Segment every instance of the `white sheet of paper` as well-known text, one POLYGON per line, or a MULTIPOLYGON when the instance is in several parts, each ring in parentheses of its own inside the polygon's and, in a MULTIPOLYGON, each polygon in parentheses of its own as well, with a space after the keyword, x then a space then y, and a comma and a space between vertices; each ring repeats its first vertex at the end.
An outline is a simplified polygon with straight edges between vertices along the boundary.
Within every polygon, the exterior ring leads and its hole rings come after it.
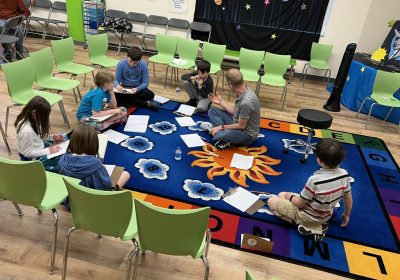
POLYGON ((100 158, 103 159, 104 159, 107 146, 108 140, 108 135, 104 134, 98 134, 99 144, 99 148, 98 153, 100 158))
POLYGON ((125 140, 125 139, 129 138, 129 136, 111 129, 108 130, 102 133, 108 136, 108 141, 113 143, 118 144, 125 140))
POLYGON ((195 107, 183 104, 182 104, 176 112, 187 116, 191 116, 194 112, 196 108, 195 107))
POLYGON ((161 104, 163 104, 169 101, 170 99, 167 98, 159 95, 155 95, 153 99, 155 101, 161 104))
POLYGON ((179 125, 182 127, 195 126, 196 124, 192 118, 190 117, 177 117, 175 118, 179 125))
POLYGON ((188 147, 190 148, 195 147, 204 146, 206 145, 204 141, 202 140, 198 134, 194 133, 195 134, 190 134, 180 135, 180 136, 187 146, 188 147))
POLYGON ((131 94, 132 92, 133 91, 129 88, 123 88, 123 91, 120 91, 116 88, 114 88, 114 92, 127 94, 131 94))
POLYGON ((113 116, 115 114, 110 114, 100 117, 93 117, 93 116, 89 118, 91 121, 102 122, 113 116))
POLYGON ((50 159, 63 154, 66 153, 67 148, 69 143, 69 140, 68 140, 57 144, 56 145, 60 146, 61 149, 58 152, 47 155, 47 158, 50 159))
POLYGON ((187 63, 187 61, 182 59, 174 58, 172 61, 173 64, 179 65, 183 65, 187 63))
POLYGON ((252 206, 259 198, 258 196, 248 191, 241 187, 238 187, 234 193, 224 198, 223 200, 232 206, 238 209, 243 212, 244 212, 252 206))
POLYGON ((113 165, 103 164, 103 165, 107 171, 107 173, 109 174, 110 178, 112 174, 116 166, 117 165, 113 165))
POLYGON ((125 126, 124 131, 133 132, 145 133, 148 125, 149 117, 148 115, 130 115, 125 126))
POLYGON ((232 160, 230 164, 230 167, 233 167, 241 169, 246 170, 250 169, 252 167, 254 158, 253 156, 246 156, 241 154, 235 153, 233 154, 232 160))

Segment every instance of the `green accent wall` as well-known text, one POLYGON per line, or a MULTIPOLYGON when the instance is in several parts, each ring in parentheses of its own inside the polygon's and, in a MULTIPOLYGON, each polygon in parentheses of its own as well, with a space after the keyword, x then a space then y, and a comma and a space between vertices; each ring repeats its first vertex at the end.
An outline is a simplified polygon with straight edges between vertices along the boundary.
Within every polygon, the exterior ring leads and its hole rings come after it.
POLYGON ((82 11, 82 0, 66 0, 67 11, 68 23, 68 28, 69 36, 73 38, 74 41, 83 42, 85 41, 84 29, 82 11))

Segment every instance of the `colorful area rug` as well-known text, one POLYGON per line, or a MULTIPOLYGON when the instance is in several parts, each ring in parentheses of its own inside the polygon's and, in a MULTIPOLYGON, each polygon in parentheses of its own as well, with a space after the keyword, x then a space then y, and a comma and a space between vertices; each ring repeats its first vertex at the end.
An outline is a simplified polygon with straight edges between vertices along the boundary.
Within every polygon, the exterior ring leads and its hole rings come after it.
POLYGON ((302 155, 293 150, 283 154, 283 139, 304 139, 307 131, 297 124, 269 119, 262 119, 260 136, 251 147, 240 147, 218 152, 210 143, 206 146, 188 149, 180 137, 181 134, 197 133, 212 143, 211 137, 201 130, 198 124, 209 119, 205 116, 192 116, 197 125, 192 127, 180 127, 172 111, 179 105, 174 102, 168 102, 158 113, 141 108, 134 113, 140 115, 151 115, 146 133, 125 133, 122 125, 115 130, 131 135, 129 139, 118 145, 109 142, 104 163, 123 166, 132 174, 127 188, 133 190, 135 196, 160 206, 183 209, 205 206, 211 206, 212 210, 209 224, 214 242, 239 248, 241 233, 249 233, 270 238, 274 243, 272 253, 266 255, 357 278, 386 279, 400 279, 400 175, 399 168, 382 140, 365 136, 329 130, 317 130, 315 138, 335 138, 344 143, 347 154, 341 166, 355 179, 352 188, 354 204, 349 226, 343 229, 339 225, 343 207, 339 207, 332 220, 326 238, 319 243, 299 234, 295 228, 268 214, 265 207, 253 215, 249 215, 234 208, 222 200, 222 195, 232 187, 241 186, 261 197, 267 193, 278 193, 282 191, 300 192, 307 179, 318 167, 314 155, 310 155, 306 164, 299 161, 302 155), (233 153, 254 156, 253 166, 248 171, 229 167, 233 153), (183 155, 180 161, 174 160, 174 151, 178 145, 183 149, 183 155))

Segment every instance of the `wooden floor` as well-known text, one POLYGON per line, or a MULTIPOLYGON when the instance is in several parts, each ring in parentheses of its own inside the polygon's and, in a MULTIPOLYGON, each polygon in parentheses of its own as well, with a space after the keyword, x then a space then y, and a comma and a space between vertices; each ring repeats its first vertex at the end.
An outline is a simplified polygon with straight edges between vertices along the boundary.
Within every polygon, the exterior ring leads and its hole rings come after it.
MULTIPOLYGON (((52 213, 38 214, 36 210, 29 207, 21 207, 26 215, 20 218, 11 203, 7 201, 0 201, 0 280, 7 279, 60 279, 64 236, 71 223, 70 214, 60 207, 59 209, 60 219, 56 261, 57 269, 56 275, 49 276, 47 271, 50 258, 50 247, 52 236, 52 213)), ((68 273, 68 279, 124 279, 128 252, 132 247, 130 243, 110 238, 97 239, 95 235, 79 231, 72 234, 68 273)), ((209 256, 211 267, 210 279, 245 279, 245 270, 250 269, 255 275, 256 279, 269 279, 276 275, 280 279, 297 279, 301 280, 322 279, 328 280, 345 278, 314 269, 219 246, 212 244, 209 256)), ((262 108, 262 116, 295 123, 298 110, 302 108, 312 108, 321 109, 328 96, 321 81, 308 82, 303 89, 299 80, 295 78, 289 86, 286 106, 284 110, 280 110, 280 91, 269 87, 262 87, 260 97, 262 108)), ((150 253, 141 257, 138 279, 202 279, 203 271, 202 261, 186 257, 171 257, 150 253)), ((332 113, 334 120, 331 129, 377 137, 384 140, 397 162, 400 162, 400 144, 399 129, 397 125, 372 118, 368 131, 364 129, 365 115, 361 115, 359 119, 355 119, 355 113, 343 108, 339 113, 332 113)), ((151 76, 150 87, 155 93, 179 101, 184 101, 188 99, 183 89, 178 96, 175 91, 176 86, 184 87, 179 81, 170 88, 163 88, 165 68, 157 65, 155 77, 151 76)), ((4 143, 0 139, 0 156, 16 159, 18 154, 16 147, 15 130, 12 124, 22 107, 15 107, 11 109, 8 139, 13 155, 8 155, 4 143)), ((2 72, 0 72, 0 119, 4 127, 6 108, 11 102, 7 92, 6 83, 2 72)), ((72 127, 77 124, 75 117, 77 107, 72 92, 63 92, 64 104, 72 127)), ((58 107, 54 106, 51 115, 52 132, 57 133, 66 130, 58 107)), ((50 46, 49 40, 43 43, 38 39, 27 38, 26 45, 31 52, 50 46)), ((77 45, 75 56, 75 62, 88 64, 87 51, 77 45)), ((91 76, 87 76, 86 87, 80 86, 83 95, 93 83, 91 76)), ((118 58, 115 51, 109 51, 110 55, 118 58)), ((120 58, 125 57, 125 53, 121 53, 120 58)), ((249 84, 254 90, 255 84, 249 84)), ((77 78, 83 82, 82 76, 77 78)))

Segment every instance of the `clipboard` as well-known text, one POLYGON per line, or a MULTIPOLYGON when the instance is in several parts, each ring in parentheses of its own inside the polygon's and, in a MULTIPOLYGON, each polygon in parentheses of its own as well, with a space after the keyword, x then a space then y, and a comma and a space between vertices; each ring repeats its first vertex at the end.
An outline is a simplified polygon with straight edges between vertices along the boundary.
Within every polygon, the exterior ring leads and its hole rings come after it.
POLYGON ((273 245, 274 247, 274 242, 269 241, 267 238, 264 238, 247 233, 243 233, 241 237, 241 248, 260 252, 272 253, 273 245))
POLYGON ((124 167, 119 166, 115 166, 115 167, 111 175, 112 186, 114 187, 117 183, 121 175, 124 170, 124 167))
POLYGON ((236 187, 230 189, 222 196, 223 200, 232 206, 238 209, 251 215, 256 212, 266 204, 261 200, 260 200, 258 196, 248 191, 241 187, 236 187))

